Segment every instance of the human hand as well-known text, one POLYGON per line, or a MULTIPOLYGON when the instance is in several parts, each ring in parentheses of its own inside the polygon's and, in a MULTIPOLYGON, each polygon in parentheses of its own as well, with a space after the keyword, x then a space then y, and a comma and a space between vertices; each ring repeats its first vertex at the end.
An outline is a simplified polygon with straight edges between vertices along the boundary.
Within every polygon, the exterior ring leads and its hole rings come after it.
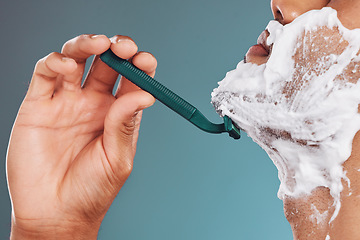
POLYGON ((52 53, 37 62, 26 97, 21 106, 11 134, 7 157, 7 176, 12 205, 12 239, 56 239, 95 239, 102 220, 111 204, 132 170, 142 111, 153 104, 155 100, 151 95, 141 90, 123 77, 114 97, 112 93, 118 74, 104 63, 96 56, 82 87, 81 85, 86 59, 92 55, 99 55, 109 48, 118 56, 125 59, 131 59, 132 63, 151 76, 154 76, 157 64, 156 60, 151 54, 144 52, 137 52, 137 46, 129 37, 115 36, 110 39, 103 35, 81 35, 65 43, 61 53, 52 53))

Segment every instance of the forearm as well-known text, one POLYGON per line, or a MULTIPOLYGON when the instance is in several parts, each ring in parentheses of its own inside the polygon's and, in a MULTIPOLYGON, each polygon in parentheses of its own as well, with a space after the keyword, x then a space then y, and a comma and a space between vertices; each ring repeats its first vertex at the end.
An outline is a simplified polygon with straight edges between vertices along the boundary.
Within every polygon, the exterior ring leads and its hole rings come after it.
POLYGON ((12 217, 11 233, 10 240, 17 240, 19 239, 24 240, 30 240, 35 239, 40 240, 44 239, 48 240, 52 239, 73 240, 80 240, 84 239, 88 240, 97 239, 98 231, 101 223, 90 223, 66 221, 57 221, 41 220, 43 221, 35 220, 16 220, 12 217))

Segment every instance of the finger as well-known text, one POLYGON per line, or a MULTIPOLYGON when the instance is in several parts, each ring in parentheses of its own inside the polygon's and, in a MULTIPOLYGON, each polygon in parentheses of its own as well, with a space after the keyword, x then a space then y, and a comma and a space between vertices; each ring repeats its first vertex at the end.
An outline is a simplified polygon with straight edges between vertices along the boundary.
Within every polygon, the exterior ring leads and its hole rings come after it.
POLYGON ((123 59, 128 59, 134 56, 136 53, 138 49, 138 48, 134 41, 129 37, 127 36, 117 35, 112 38, 111 39, 111 43, 112 43, 110 47, 114 54, 123 59))
POLYGON ((77 63, 73 59, 65 57, 64 55, 59 53, 54 52, 39 60, 36 65, 34 71, 27 95, 29 97, 38 99, 41 98, 51 98, 54 92, 55 88, 56 82, 59 76, 67 76, 72 74, 76 71, 77 67, 77 63))
POLYGON ((120 175, 124 174, 124 170, 128 172, 130 166, 130 174, 132 165, 133 158, 135 154, 135 150, 134 146, 137 139, 140 120, 139 112, 144 109, 150 106, 154 103, 153 97, 149 94, 141 90, 139 90, 124 95, 117 99, 111 107, 105 119, 104 127, 103 144, 106 155, 113 170, 120 175))
MULTIPOLYGON (((155 57, 150 53, 146 52, 138 52, 130 61, 137 67, 149 75, 149 76, 154 77, 157 65, 157 61, 155 57)), ((117 90, 115 96, 118 97, 129 92, 134 91, 140 89, 136 85, 132 83, 128 80, 126 78, 122 77, 121 79, 117 90)))
POLYGON ((80 89, 81 85, 82 77, 84 73, 85 66, 87 58, 93 55, 97 55, 107 50, 110 46, 110 40, 104 35, 80 35, 70 40, 65 43, 62 49, 62 53, 66 56, 75 60, 79 65, 77 70, 72 74, 67 76, 62 79, 62 84, 59 85, 67 90, 71 90, 80 89))
POLYGON ((157 61, 156 59, 151 53, 147 52, 138 52, 131 60, 134 65, 152 77, 155 75, 155 71, 157 66, 157 61))
MULTIPOLYGON (((101 61, 98 55, 94 60, 84 84, 84 89, 90 89, 102 92, 108 92, 112 93, 113 88, 118 77, 118 73, 101 61)), ((131 38, 126 36, 116 35, 110 39, 111 41, 111 45, 110 47, 115 54, 123 59, 127 59, 131 57, 136 53, 138 48, 135 43, 131 38)))

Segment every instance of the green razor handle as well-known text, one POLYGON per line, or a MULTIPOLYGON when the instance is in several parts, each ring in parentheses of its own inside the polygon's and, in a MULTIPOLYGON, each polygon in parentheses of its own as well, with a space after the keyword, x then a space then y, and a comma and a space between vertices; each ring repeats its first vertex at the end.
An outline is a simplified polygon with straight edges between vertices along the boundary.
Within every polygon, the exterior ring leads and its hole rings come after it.
POLYGON ((161 102, 180 115, 202 130, 209 133, 219 133, 228 132, 230 136, 236 139, 240 139, 240 130, 232 121, 229 117, 225 116, 223 118, 224 123, 220 124, 215 124, 211 122, 196 108, 173 92, 126 60, 118 57, 110 49, 99 56, 101 60, 113 69, 120 74, 145 91, 148 92, 161 102))

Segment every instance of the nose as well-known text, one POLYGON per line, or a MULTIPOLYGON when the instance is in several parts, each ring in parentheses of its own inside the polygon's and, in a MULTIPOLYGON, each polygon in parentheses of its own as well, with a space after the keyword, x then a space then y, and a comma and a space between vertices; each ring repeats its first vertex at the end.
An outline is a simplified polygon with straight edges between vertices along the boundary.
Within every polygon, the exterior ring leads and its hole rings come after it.
POLYGON ((331 0, 271 0, 271 7, 274 17, 274 19, 278 21, 282 24, 285 25, 292 22, 293 20, 302 14, 306 12, 311 10, 320 9, 326 6, 330 1, 331 0))

